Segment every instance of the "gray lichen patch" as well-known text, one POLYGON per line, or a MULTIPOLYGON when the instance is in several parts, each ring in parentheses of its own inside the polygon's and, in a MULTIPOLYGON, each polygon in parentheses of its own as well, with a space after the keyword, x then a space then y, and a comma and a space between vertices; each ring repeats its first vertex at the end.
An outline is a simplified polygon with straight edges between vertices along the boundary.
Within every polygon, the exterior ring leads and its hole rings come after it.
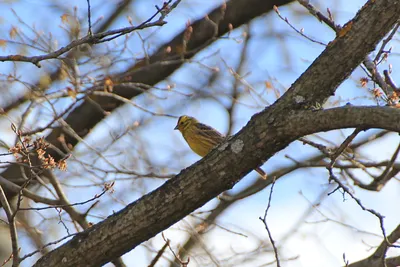
POLYGON ((236 140, 236 141, 232 143, 231 147, 232 151, 236 154, 241 153, 244 146, 244 142, 241 140, 240 139, 236 140))
POLYGON ((297 104, 301 104, 305 102, 305 97, 301 96, 302 95, 298 95, 294 97, 294 99, 296 103, 297 104))

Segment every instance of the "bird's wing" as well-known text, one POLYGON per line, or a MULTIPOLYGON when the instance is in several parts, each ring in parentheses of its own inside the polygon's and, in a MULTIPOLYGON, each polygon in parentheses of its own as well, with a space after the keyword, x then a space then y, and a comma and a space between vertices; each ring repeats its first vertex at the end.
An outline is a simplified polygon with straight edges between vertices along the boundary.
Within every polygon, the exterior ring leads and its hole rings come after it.
POLYGON ((215 129, 209 126, 202 123, 198 123, 198 125, 197 125, 199 130, 210 139, 215 141, 215 145, 216 145, 222 142, 225 138, 225 136, 223 135, 215 129))

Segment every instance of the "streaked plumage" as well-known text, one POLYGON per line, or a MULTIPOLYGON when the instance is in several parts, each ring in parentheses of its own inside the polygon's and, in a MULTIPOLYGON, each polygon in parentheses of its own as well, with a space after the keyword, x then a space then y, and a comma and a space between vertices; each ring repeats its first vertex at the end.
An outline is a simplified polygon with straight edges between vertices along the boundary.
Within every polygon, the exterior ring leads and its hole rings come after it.
MULTIPOLYGON (((212 127, 205 124, 201 123, 196 119, 192 117, 186 115, 179 117, 175 130, 179 130, 191 149, 197 154, 202 157, 206 156, 211 150, 219 144, 225 140, 225 136, 212 127)), ((262 176, 262 178, 266 179, 267 175, 261 168, 254 169, 262 176)))

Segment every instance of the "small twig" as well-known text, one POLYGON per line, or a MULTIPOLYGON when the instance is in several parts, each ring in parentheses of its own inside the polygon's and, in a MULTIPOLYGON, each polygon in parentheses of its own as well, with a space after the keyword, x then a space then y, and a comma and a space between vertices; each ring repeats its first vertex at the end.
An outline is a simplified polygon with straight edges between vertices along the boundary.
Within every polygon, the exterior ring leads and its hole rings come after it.
POLYGON ((343 260, 345 264, 345 267, 348 267, 349 266, 349 262, 346 258, 345 253, 343 253, 343 260))
POLYGON ((333 167, 336 162, 337 159, 350 144, 359 133, 360 133, 361 129, 355 129, 352 134, 348 136, 345 140, 339 147, 336 151, 331 157, 331 161, 330 166, 333 167))
POLYGON ((188 256, 188 260, 186 262, 182 261, 182 260, 173 250, 170 245, 170 240, 165 238, 164 233, 162 233, 162 236, 168 247, 174 256, 177 261, 181 264, 181 267, 187 267, 190 261, 190 259, 188 256))
POLYGON ((396 149, 387 165, 385 169, 380 176, 376 177, 371 183, 370 186, 372 186, 378 190, 379 190, 392 178, 398 173, 398 170, 394 170, 393 168, 396 160, 400 152, 400 143, 399 143, 396 149))
POLYGON ((387 173, 388 175, 390 169, 392 169, 399 154, 400 150, 400 142, 392 156, 391 160, 389 161, 387 166, 384 172, 383 173, 382 178, 384 181, 387 176, 387 173))
POLYGON ((59 224, 62 224, 65 229, 67 233, 67 235, 71 235, 70 231, 69 230, 69 229, 65 223, 62 218, 62 211, 64 210, 60 209, 57 208, 56 211, 58 212, 59 220, 59 224))
POLYGON ((3 190, 2 186, 0 186, 0 202, 5 211, 8 221, 8 222, 12 244, 12 254, 13 262, 12 266, 15 267, 19 266, 20 260, 19 255, 18 238, 17 231, 15 223, 15 217, 12 211, 6 196, 3 190))
POLYGON ((387 243, 387 244, 392 245, 387 238, 386 233, 386 231, 384 227, 384 216, 372 209, 367 208, 361 203, 360 199, 356 198, 350 190, 333 174, 333 169, 330 167, 328 167, 329 175, 329 179, 332 180, 338 184, 338 188, 336 188, 333 192, 329 193, 331 194, 339 189, 341 189, 346 193, 360 206, 362 210, 366 211, 372 214, 378 218, 384 239, 387 243))
MULTIPOLYGON (((1 176, 0 177, 0 186, 5 187, 7 191, 8 190, 15 193, 22 192, 22 195, 36 202, 44 203, 52 206, 60 204, 61 203, 57 200, 51 199, 34 194, 34 193, 27 189, 19 186, 15 184, 1 176)), ((18 209, 21 210, 21 209, 22 208, 18 209)))
POLYGON ((325 146, 315 142, 309 140, 303 137, 302 137, 298 139, 300 141, 304 143, 302 144, 307 144, 317 149, 323 153, 324 155, 329 156, 332 154, 331 150, 325 146))
POLYGON ((381 58, 382 53, 384 53, 384 49, 387 44, 392 40, 398 29, 400 25, 400 22, 398 22, 392 30, 390 34, 389 34, 387 38, 382 41, 382 44, 374 60, 375 63, 378 63, 380 60, 380 56, 381 58))
POLYGON ((1 267, 5 266, 5 265, 13 259, 13 254, 11 253, 8 258, 3 261, 1 267))
POLYGON ((324 43, 313 39, 304 34, 303 31, 301 31, 295 28, 289 21, 286 17, 284 18, 280 13, 277 6, 274 6, 274 10, 279 17, 281 19, 287 24, 296 32, 305 38, 312 42, 319 44, 323 46, 326 46, 326 44, 324 43))
POLYGON ((133 106, 139 109, 140 110, 148 113, 155 116, 163 116, 172 118, 176 118, 176 116, 164 113, 157 113, 142 107, 136 104, 133 100, 122 97, 114 93, 112 93, 101 91, 95 91, 94 90, 93 95, 97 95, 102 96, 113 98, 120 101, 133 106))
MULTIPOLYGON (((305 7, 308 11, 320 21, 322 21, 331 28, 335 30, 335 32, 338 28, 338 27, 331 18, 329 18, 328 18, 310 4, 308 0, 297 0, 301 5, 305 7)), ((328 8, 329 15, 331 16, 329 9, 328 8)))
POLYGON ((88 8, 88 27, 89 27, 88 31, 88 35, 91 36, 92 36, 92 32, 91 17, 91 11, 90 4, 90 0, 87 0, 88 8))
POLYGON ((55 114, 55 115, 51 121, 46 125, 42 127, 39 127, 33 130, 24 132, 21 132, 21 136, 29 136, 48 129, 52 127, 52 125, 66 114, 76 107, 76 105, 80 103, 80 101, 88 97, 86 95, 79 98, 78 98, 64 110, 59 114, 55 114))
POLYGON ((95 200, 99 198, 107 192, 109 190, 103 189, 103 191, 99 194, 97 196, 97 194, 93 197, 87 200, 80 202, 73 203, 69 204, 58 204, 50 206, 33 208, 20 208, 19 210, 23 211, 26 210, 36 210, 36 211, 49 209, 58 208, 72 207, 74 206, 83 205, 95 200))
POLYGON ((69 235, 68 235, 58 240, 48 243, 40 248, 32 252, 27 254, 22 257, 21 256, 20 262, 21 262, 27 258, 32 256, 37 253, 42 252, 46 247, 57 244, 70 237, 72 237, 78 234, 79 233, 74 233, 69 235))
POLYGON ((363 63, 365 67, 368 71, 370 75, 374 82, 375 82, 379 85, 386 95, 387 97, 389 94, 388 87, 384 79, 380 73, 377 69, 376 64, 371 60, 369 56, 366 56, 363 62, 363 63))
POLYGON ((98 200, 92 204, 83 214, 84 217, 86 217, 93 208, 95 208, 100 201, 98 200))
POLYGON ((276 181, 275 178, 274 178, 272 183, 268 201, 268 204, 264 214, 264 218, 260 217, 259 218, 263 223, 266 229, 272 246, 274 251, 277 267, 281 267, 280 262, 278 254, 278 251, 274 240, 273 240, 271 232, 266 221, 266 219, 269 209, 271 205, 272 195, 274 186, 276 181))
POLYGON ((169 245, 169 240, 167 240, 163 246, 158 252, 157 254, 153 259, 148 266, 149 267, 154 267, 155 265, 164 253, 166 249, 169 245))
MULTIPOLYGON (((227 112, 229 116, 229 127, 227 132, 228 136, 232 134, 233 126, 233 115, 235 110, 236 112, 236 106, 238 102, 239 92, 240 82, 239 80, 235 78, 234 80, 231 98, 231 102, 228 108, 227 107, 227 112)), ((244 68, 246 63, 248 59, 247 57, 248 53, 246 53, 250 42, 250 36, 251 36, 248 23, 247 25, 246 23, 244 30, 245 34, 245 38, 243 41, 242 50, 240 53, 240 58, 236 68, 235 73, 243 73, 244 68)))
POLYGON ((385 79, 386 83, 388 83, 393 89, 398 94, 400 90, 399 89, 396 84, 391 77, 389 72, 388 70, 384 70, 383 72, 385 79))

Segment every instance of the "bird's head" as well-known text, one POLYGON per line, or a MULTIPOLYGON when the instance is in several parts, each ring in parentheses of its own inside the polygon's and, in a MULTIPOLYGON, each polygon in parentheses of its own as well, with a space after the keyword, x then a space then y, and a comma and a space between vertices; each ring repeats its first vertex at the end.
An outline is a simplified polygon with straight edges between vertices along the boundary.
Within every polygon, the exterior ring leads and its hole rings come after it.
POLYGON ((178 130, 181 132, 185 131, 187 128, 196 123, 198 123, 198 122, 195 118, 188 116, 184 115, 179 117, 176 127, 173 129, 178 130))

